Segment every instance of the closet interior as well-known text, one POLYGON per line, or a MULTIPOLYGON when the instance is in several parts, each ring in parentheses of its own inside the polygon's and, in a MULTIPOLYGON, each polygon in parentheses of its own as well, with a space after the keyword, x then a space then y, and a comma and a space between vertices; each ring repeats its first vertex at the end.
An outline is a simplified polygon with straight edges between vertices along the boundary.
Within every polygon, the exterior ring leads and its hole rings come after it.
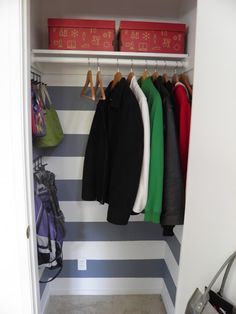
MULTIPOLYGON (((99 69, 102 74, 103 86, 106 87, 113 79, 114 73, 119 71, 126 78, 132 69, 138 79, 146 69, 151 74, 156 71, 160 75, 167 73, 170 80, 175 73, 187 73, 192 85, 193 80, 195 41, 195 29, 197 5, 197 0, 148 0, 144 2, 139 0, 113 2, 105 0, 98 1, 54 0, 30 0, 30 42, 31 70, 36 80, 46 83, 48 91, 61 123, 64 134, 62 142, 57 147, 44 149, 32 146, 34 160, 42 156, 41 164, 47 164, 46 169, 55 174, 59 205, 64 215, 66 234, 63 245, 63 268, 58 278, 48 283, 39 283, 38 288, 38 300, 43 314, 51 295, 95 295, 160 294, 168 314, 174 312, 178 282, 178 271, 181 246, 182 224, 174 227, 174 236, 164 236, 160 224, 144 222, 143 214, 133 215, 126 226, 115 225, 106 221, 107 205, 102 205, 97 202, 83 201, 81 197, 84 157, 88 138, 96 107, 97 101, 80 96, 88 71, 91 70, 94 83, 99 69), (130 52, 108 51, 48 50, 48 18, 92 19, 115 20, 117 34, 119 30, 120 20, 182 23, 187 25, 186 49, 184 54, 134 53, 130 52), (80 262, 83 270, 78 270, 80 262)), ((45 282, 52 274, 44 268, 40 266, 38 279, 45 282)))

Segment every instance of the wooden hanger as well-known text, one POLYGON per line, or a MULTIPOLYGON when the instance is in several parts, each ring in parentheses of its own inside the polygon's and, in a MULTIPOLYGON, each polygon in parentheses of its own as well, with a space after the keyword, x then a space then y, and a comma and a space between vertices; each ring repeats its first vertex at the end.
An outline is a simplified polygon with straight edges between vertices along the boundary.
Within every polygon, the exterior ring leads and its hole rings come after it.
POLYGON ((157 80, 157 79, 159 75, 157 69, 157 60, 156 63, 155 69, 152 75, 152 79, 153 81, 157 80))
POLYGON ((183 83, 186 87, 190 95, 191 97, 192 95, 192 87, 191 87, 188 75, 184 73, 182 73, 179 77, 179 81, 183 83))
MULTIPOLYGON (((86 97, 93 100, 94 102, 95 100, 95 90, 93 84, 92 71, 89 69, 90 70, 88 70, 85 83, 80 95, 83 97, 86 97), (91 96, 89 96, 85 95, 85 92, 87 88, 90 84, 91 96)), ((90 68, 90 60, 89 62, 89 67, 90 68)))
POLYGON ((105 100, 106 99, 105 92, 103 86, 102 75, 99 64, 98 63, 98 68, 96 77, 95 90, 95 96, 97 92, 98 87, 100 89, 101 97, 102 100, 105 100))
POLYGON ((133 60, 131 63, 131 69, 127 77, 127 81, 130 85, 132 78, 134 77, 133 64, 133 60))
POLYGON ((146 66, 144 71, 141 77, 142 81, 143 81, 148 78, 149 74, 148 70, 147 69, 147 60, 146 62, 146 66))
POLYGON ((175 85, 178 81, 179 83, 179 75, 177 73, 177 68, 178 64, 176 61, 176 66, 174 70, 174 73, 172 77, 172 84, 175 85))
POLYGON ((117 61, 117 72, 115 74, 113 79, 111 88, 114 88, 117 83, 121 80, 122 76, 122 74, 119 70, 118 58, 117 61))
POLYGON ((174 73, 172 77, 172 84, 174 85, 179 81, 179 77, 177 73, 174 73))

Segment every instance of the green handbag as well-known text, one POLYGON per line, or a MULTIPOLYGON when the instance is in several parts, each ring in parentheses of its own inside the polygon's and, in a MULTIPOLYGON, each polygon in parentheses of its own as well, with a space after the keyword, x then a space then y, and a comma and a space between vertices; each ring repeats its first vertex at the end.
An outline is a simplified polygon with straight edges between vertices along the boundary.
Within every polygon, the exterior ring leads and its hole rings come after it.
POLYGON ((42 84, 41 85, 41 90, 40 88, 42 98, 44 105, 44 113, 46 128, 46 135, 42 137, 35 138, 34 144, 35 146, 40 148, 53 147, 57 146, 61 142, 64 137, 64 135, 60 122, 58 115, 55 109, 52 104, 49 94, 47 90, 46 85, 42 84), (48 103, 46 106, 46 97, 48 99, 48 103))

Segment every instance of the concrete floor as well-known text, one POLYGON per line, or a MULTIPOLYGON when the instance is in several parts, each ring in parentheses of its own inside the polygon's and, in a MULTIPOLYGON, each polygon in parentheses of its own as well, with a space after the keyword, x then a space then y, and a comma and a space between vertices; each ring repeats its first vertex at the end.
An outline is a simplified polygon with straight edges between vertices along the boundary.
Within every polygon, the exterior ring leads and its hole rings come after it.
POLYGON ((126 296, 51 296, 47 307, 46 314, 166 314, 166 312, 160 295, 128 295, 126 296))

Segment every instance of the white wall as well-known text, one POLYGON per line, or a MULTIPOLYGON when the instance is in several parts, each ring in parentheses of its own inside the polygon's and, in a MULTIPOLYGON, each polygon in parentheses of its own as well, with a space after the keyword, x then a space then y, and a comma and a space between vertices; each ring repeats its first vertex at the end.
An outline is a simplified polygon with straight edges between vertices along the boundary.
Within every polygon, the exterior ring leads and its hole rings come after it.
MULTIPOLYGON (((236 0, 198 0, 197 31, 195 58, 194 91, 188 176, 186 213, 183 237, 177 298, 176 314, 183 314, 187 301, 196 287, 204 289, 225 259, 236 249, 236 144, 236 110, 235 97, 236 49, 235 33, 236 25, 236 0)), ((234 265, 232 279, 228 287, 227 296, 236 303, 236 265, 234 265)))

